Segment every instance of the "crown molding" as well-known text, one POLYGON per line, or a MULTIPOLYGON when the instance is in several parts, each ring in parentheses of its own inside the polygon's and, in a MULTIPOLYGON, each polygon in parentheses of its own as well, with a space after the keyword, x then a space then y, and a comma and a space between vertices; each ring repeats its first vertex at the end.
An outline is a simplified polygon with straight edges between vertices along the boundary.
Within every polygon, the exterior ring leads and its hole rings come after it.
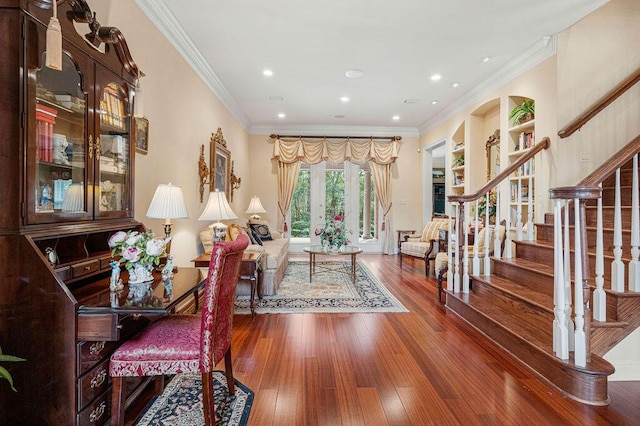
POLYGON ((175 48, 197 74, 246 130, 251 127, 251 122, 247 116, 227 90, 181 26, 163 0, 134 0, 143 12, 175 48))
POLYGON ((267 135, 274 134, 297 135, 314 135, 331 137, 332 135, 347 136, 364 136, 383 137, 400 136, 408 138, 418 138, 420 135, 417 128, 409 127, 380 127, 358 126, 324 126, 302 125, 291 125, 271 126, 267 125, 265 126, 252 126, 250 129, 250 135, 267 135))
POLYGON ((450 106, 437 113, 419 127, 420 134, 424 134, 457 114, 487 98, 498 89, 543 61, 556 54, 557 50, 557 35, 544 37, 533 44, 527 49, 512 59, 489 78, 475 87, 450 106))

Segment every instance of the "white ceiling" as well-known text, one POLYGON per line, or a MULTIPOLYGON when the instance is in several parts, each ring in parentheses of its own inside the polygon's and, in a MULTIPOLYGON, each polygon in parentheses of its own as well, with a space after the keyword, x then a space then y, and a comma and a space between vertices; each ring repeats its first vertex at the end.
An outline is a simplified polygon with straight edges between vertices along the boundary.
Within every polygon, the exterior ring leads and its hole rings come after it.
POLYGON ((485 91, 496 87, 555 52, 555 35, 570 26, 608 0, 364 0, 271 0, 267 1, 229 0, 136 0, 142 9, 182 54, 234 115, 252 133, 303 131, 330 135, 363 133, 415 134, 444 119, 463 104, 471 102, 485 91), (346 78, 345 72, 350 69, 362 69, 365 75, 357 79, 346 78), (443 77, 439 82, 431 81, 430 76, 437 73, 443 77), (264 77, 262 70, 273 69, 274 76, 264 77), (341 103, 340 96, 349 96, 350 102, 341 103), (415 99, 418 103, 404 103, 405 99, 415 99), (286 118, 277 118, 278 113, 286 113, 286 118), (451 88, 456 81, 460 87, 451 88), (482 62, 484 56, 492 60, 482 62))

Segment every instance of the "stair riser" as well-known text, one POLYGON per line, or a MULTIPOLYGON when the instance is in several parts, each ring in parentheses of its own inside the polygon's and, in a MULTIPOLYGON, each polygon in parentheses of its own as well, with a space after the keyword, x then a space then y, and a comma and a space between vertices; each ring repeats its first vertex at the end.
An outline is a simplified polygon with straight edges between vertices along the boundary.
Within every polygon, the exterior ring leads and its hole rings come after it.
POLYGON ((525 340, 519 338, 503 328, 489 320, 483 315, 454 296, 447 295, 447 308, 451 310, 503 348, 515 358, 548 381, 564 391, 571 397, 586 403, 596 405, 604 405, 608 403, 607 388, 607 376, 588 374, 570 368, 566 364, 533 346, 525 340))
POLYGON ((472 285, 473 291, 475 295, 481 295, 490 299, 497 306, 504 311, 520 317, 526 317, 531 324, 537 324, 541 327, 549 327, 543 330, 551 330, 554 317, 553 311, 553 306, 547 306, 546 310, 536 305, 530 304, 526 299, 516 298, 510 294, 504 292, 500 289, 477 280, 473 280, 472 285), (527 305, 526 307, 521 306, 523 303, 527 305))
POLYGON ((545 274, 540 273, 536 271, 524 270, 516 265, 505 263, 498 261, 494 261, 492 274, 507 279, 519 284, 535 290, 546 292, 553 293, 553 278, 545 274))
POLYGON ((610 316, 610 311, 615 311, 617 319, 628 322, 629 326, 624 328, 610 329, 605 328, 601 329, 594 329, 592 333, 592 351, 597 355, 601 356, 606 353, 640 325, 640 317, 637 312, 640 312, 640 298, 622 297, 621 298, 611 297, 607 296, 607 316, 610 316))
MULTIPOLYGON (((544 224, 536 225, 536 233, 537 241, 552 243, 554 240, 554 227, 544 224)), ((613 245, 613 229, 603 229, 603 249, 605 253, 613 253, 614 246, 613 245)), ((596 232, 595 228, 588 228, 587 233, 588 249, 591 251, 595 251, 596 245, 596 232)), ((628 251, 631 243, 631 233, 623 229, 622 236, 622 245, 623 249, 628 251)), ((572 227, 570 230, 570 247, 573 248, 574 238, 574 231, 572 227)))
MULTIPOLYGON (((603 228, 613 228, 614 224, 615 208, 603 208, 603 228)), ((597 207, 589 207, 585 209, 585 217, 587 226, 592 227, 596 227, 597 223, 597 207)), ((623 229, 631 229, 631 207, 623 207, 621 210, 621 217, 623 226, 623 229)))

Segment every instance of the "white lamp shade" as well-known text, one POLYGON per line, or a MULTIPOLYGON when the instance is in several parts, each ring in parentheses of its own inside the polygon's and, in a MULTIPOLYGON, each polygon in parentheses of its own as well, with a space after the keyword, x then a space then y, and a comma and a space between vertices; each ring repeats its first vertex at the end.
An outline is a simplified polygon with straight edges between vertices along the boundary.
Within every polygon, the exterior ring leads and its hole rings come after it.
POLYGON ((238 217, 232 210, 226 199, 225 193, 216 189, 214 192, 210 192, 207 203, 204 210, 198 220, 203 221, 213 221, 237 219, 238 217))
POLYGON ((180 186, 170 184, 159 184, 154 195, 145 217, 151 218, 172 219, 181 219, 188 218, 188 213, 182 190, 180 186))
POLYGON ((248 208, 246 212, 244 213, 249 214, 267 213, 266 212, 266 211, 262 205, 259 197, 255 196, 253 196, 251 200, 248 208))
POLYGON ((84 211, 84 185, 81 183, 76 183, 69 186, 65 194, 61 207, 62 211, 67 212, 80 212, 84 211))

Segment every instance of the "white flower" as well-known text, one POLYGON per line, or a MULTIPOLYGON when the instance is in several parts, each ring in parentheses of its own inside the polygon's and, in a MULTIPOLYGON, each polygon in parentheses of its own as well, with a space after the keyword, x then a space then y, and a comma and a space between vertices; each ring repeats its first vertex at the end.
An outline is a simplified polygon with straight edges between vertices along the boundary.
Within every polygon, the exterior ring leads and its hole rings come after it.
POLYGON ((127 237, 127 233, 123 231, 118 231, 109 238, 108 244, 110 248, 114 248, 115 247, 120 243, 124 242, 127 237))
POLYGON ((157 238, 154 238, 146 242, 146 253, 150 256, 160 256, 164 252, 165 248, 165 240, 157 238))
POLYGON ((142 236, 136 231, 134 231, 130 233, 126 241, 125 240, 125 244, 129 246, 133 246, 139 241, 142 236))

